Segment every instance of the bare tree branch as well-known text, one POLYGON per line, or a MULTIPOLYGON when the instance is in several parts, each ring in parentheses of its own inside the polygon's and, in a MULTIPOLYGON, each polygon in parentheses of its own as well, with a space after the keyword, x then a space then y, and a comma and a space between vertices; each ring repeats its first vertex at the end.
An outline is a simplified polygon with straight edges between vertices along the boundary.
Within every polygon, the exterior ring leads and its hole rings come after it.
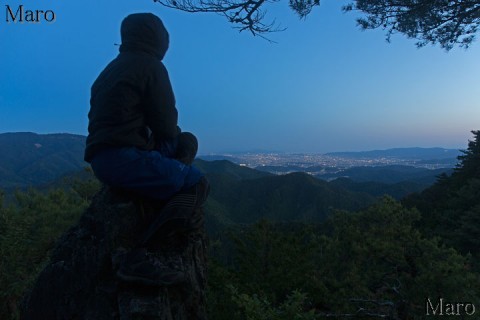
MULTIPOLYGON (((343 11, 358 11, 364 16, 356 20, 361 29, 372 29, 381 28, 386 31, 386 40, 390 42, 392 34, 401 33, 418 40, 417 46, 421 47, 427 44, 439 44, 443 49, 450 50, 456 45, 468 48, 474 40, 480 25, 480 0, 351 0, 351 2, 343 7, 343 11)), ((279 2, 281 0, 153 0, 163 6, 187 12, 210 12, 222 15, 240 31, 249 31, 254 35, 259 35, 264 38, 263 34, 285 30, 277 25, 274 19, 269 23, 265 23, 267 12, 266 5, 279 2)), ((289 7, 302 19, 309 15, 314 7, 320 5, 320 0, 288 0, 289 7)))
POLYGON ((260 10, 260 8, 267 0, 249 0, 245 1, 239 0, 201 0, 197 1, 193 0, 153 0, 166 7, 172 8, 187 12, 210 12, 222 14, 232 23, 237 24, 240 31, 247 30, 251 31, 255 35, 264 33, 278 31, 272 24, 264 24, 263 21, 265 16, 265 12, 260 10))
MULTIPOLYGON (((242 31, 248 30, 254 35, 258 35, 269 40, 261 34, 283 31, 286 29, 278 26, 275 19, 269 23, 264 23, 267 12, 264 8, 268 3, 274 3, 280 0, 153 0, 166 7, 188 12, 209 12, 221 14, 225 16, 229 22, 234 24, 236 28, 242 31)), ((290 0, 290 7, 302 17, 304 17, 311 11, 312 7, 319 4, 319 0, 294 0, 290 0)))

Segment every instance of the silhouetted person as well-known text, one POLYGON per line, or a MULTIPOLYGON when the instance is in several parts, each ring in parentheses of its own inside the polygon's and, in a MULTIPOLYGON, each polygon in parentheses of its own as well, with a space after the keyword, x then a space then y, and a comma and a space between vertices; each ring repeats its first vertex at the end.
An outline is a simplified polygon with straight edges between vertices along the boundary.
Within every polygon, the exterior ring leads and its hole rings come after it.
POLYGON ((122 42, 119 55, 105 67, 92 86, 91 93, 88 132, 85 154, 85 160, 90 163, 97 178, 107 185, 128 190, 141 196, 166 202, 165 206, 145 233, 137 249, 128 255, 118 274, 123 280, 141 282, 146 284, 159 285, 175 282, 180 275, 153 266, 144 249, 149 246, 151 241, 158 238, 157 232, 171 221, 176 221, 170 226, 176 228, 180 226, 187 229, 190 225, 202 220, 193 214, 205 202, 209 189, 208 184, 202 173, 192 165, 198 146, 196 137, 192 134, 181 132, 177 122, 178 118, 174 95, 167 71, 162 61, 169 45, 169 35, 162 22, 158 17, 150 13, 139 13, 126 16, 121 25, 121 36, 122 42))

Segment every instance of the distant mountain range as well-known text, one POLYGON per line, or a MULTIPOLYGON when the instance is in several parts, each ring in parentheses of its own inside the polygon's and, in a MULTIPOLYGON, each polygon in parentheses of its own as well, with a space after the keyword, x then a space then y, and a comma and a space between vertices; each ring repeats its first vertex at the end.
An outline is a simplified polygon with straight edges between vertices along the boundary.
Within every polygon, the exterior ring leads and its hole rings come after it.
MULTIPOLYGON (((336 157, 357 158, 390 158, 413 159, 419 159, 428 160, 433 159, 454 158, 462 152, 458 149, 449 149, 438 147, 406 147, 402 148, 394 148, 364 151, 348 151, 323 153, 323 155, 336 157)), ((203 155, 199 156, 203 159, 207 160, 224 160, 235 159, 239 157, 242 157, 247 154, 249 155, 254 154, 265 154, 263 155, 275 154, 282 155, 287 153, 279 151, 265 150, 249 150, 251 151, 239 152, 232 152, 221 154, 222 153, 203 155)))
MULTIPOLYGON (((86 137, 81 135, 61 134, 9 133, 0 134, 0 188, 6 188, 45 184, 54 180, 59 177, 69 173, 81 170, 88 165, 83 159, 86 137)), ((273 171, 287 173, 291 171, 301 171, 321 169, 325 172, 319 178, 327 181, 342 178, 347 178, 357 183, 374 182, 384 186, 400 183, 410 183, 410 189, 416 191, 433 183, 436 176, 443 172, 448 172, 448 169, 432 170, 407 166, 387 166, 355 167, 340 171, 327 168, 303 168, 294 166, 288 167, 272 167, 264 166, 261 171, 273 171)), ((454 159, 461 152, 457 150, 437 148, 402 148, 395 149, 360 152, 351 152, 331 153, 331 155, 346 157, 399 157, 422 160, 429 159, 454 159)), ((217 174, 228 175, 231 180, 239 177, 243 180, 271 177, 271 174, 236 165, 226 161, 197 161, 198 165, 206 172, 214 176, 217 174)), ((221 158, 210 157, 209 160, 221 158)))
MULTIPOLYGON (((238 165, 226 160, 207 161, 198 158, 194 164, 205 173, 210 181, 212 189, 207 208, 213 222, 217 224, 248 223, 264 218, 278 221, 323 220, 332 209, 358 210, 367 206, 375 201, 377 197, 387 194, 400 199, 410 193, 420 191, 434 182, 436 176, 446 170, 431 170, 406 166, 362 167, 352 168, 339 172, 327 172, 330 182, 315 177, 306 173, 301 172, 278 175, 238 165)), ((54 134, 42 135, 31 133, 7 133, 0 135, 0 188, 7 189, 29 186, 55 186, 55 180, 60 180, 67 175, 82 177, 79 173, 88 164, 82 161, 86 137, 72 134, 54 134)))
POLYGON ((399 166, 419 168, 431 170, 438 169, 452 168, 456 166, 458 162, 458 156, 462 154, 461 150, 438 148, 397 148, 395 149, 379 150, 360 152, 341 152, 324 154, 310 153, 240 153, 221 155, 203 155, 199 157, 205 160, 228 160, 238 164, 248 166, 255 169, 276 174, 283 174, 295 172, 304 172, 315 176, 322 179, 328 180, 340 177, 346 177, 344 170, 356 167, 392 167, 394 171, 399 171, 399 168, 394 168, 391 166, 399 166))
POLYGON ((340 152, 328 153, 325 155, 331 156, 349 158, 387 158, 410 159, 426 160, 437 159, 455 159, 462 152, 456 149, 432 148, 423 148, 415 147, 413 148, 397 148, 382 150, 377 150, 357 152, 340 152))

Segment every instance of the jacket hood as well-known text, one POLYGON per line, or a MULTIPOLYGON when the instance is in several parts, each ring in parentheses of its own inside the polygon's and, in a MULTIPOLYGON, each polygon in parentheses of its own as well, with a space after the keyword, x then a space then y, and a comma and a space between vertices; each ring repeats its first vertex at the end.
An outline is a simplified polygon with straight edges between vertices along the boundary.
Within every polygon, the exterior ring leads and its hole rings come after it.
POLYGON ((142 51, 153 55, 162 60, 169 46, 169 35, 161 20, 156 15, 149 13, 138 13, 129 15, 122 21, 121 28, 121 37, 122 43, 120 47, 120 52, 129 52, 142 51))

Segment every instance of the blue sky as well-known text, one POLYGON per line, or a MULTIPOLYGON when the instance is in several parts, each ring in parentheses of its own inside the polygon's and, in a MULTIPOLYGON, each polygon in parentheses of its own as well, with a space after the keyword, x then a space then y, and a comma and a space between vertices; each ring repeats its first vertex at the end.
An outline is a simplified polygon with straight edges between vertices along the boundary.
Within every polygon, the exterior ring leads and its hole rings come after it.
POLYGON ((194 132, 200 139, 200 153, 210 153, 259 149, 292 152, 314 152, 351 151, 415 146, 432 147, 465 148, 471 131, 480 129, 480 92, 478 88, 480 71, 480 45, 478 41, 467 50, 457 48, 447 53, 438 47, 415 48, 414 41, 400 35, 394 36, 390 44, 386 43, 384 33, 380 30, 362 32, 356 26, 354 13, 344 14, 340 11, 341 1, 325 1, 304 21, 297 18, 284 1, 270 5, 267 17, 274 18, 288 30, 269 35, 275 44, 245 32, 239 33, 221 16, 213 14, 189 14, 165 8, 151 1, 129 0, 108 1, 36 0, 2 0, 0 15, 0 132, 29 131, 40 133, 66 132, 86 135, 90 85, 107 63, 118 54, 120 21, 132 12, 153 12, 162 18, 171 36, 171 45, 164 60, 176 94, 181 129, 194 132), (26 24, 6 24, 5 4, 16 9, 20 3, 27 9, 53 10, 57 17, 55 23, 26 24))

